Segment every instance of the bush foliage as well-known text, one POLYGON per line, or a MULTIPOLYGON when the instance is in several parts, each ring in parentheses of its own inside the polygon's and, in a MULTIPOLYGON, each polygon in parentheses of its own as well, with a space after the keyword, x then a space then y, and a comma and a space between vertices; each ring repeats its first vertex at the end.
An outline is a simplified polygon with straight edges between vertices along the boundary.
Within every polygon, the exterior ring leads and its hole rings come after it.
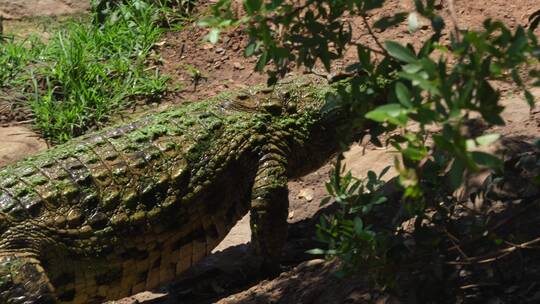
POLYGON ((384 91, 387 104, 371 109, 362 119, 372 120, 376 125, 370 130, 372 143, 381 146, 380 135, 385 134, 386 143, 394 147, 399 153, 394 166, 399 173, 399 184, 402 189, 402 220, 392 222, 390 229, 378 230, 368 224, 374 207, 386 202, 385 197, 377 194, 381 179, 371 171, 366 179, 355 179, 349 174, 342 175, 343 169, 338 160, 334 175, 328 185, 329 195, 340 204, 342 210, 335 215, 321 220, 317 237, 328 245, 328 249, 312 251, 339 257, 346 262, 347 269, 370 269, 379 283, 390 284, 397 272, 384 273, 398 264, 404 256, 395 251, 406 252, 409 239, 397 232, 405 219, 414 219, 415 231, 412 238, 418 244, 430 244, 426 256, 438 256, 438 244, 449 237, 440 233, 426 237, 423 223, 438 218, 439 231, 444 231, 456 203, 450 199, 453 191, 463 183, 463 178, 467 172, 475 172, 482 168, 501 169, 503 162, 497 156, 480 151, 480 147, 489 145, 500 137, 496 134, 483 134, 474 138, 464 132, 464 127, 471 117, 480 117, 488 125, 504 125, 501 113, 504 108, 500 102, 500 94, 493 81, 510 79, 521 89, 530 106, 534 106, 534 99, 522 78, 525 70, 528 83, 540 86, 540 71, 523 69, 530 63, 537 63, 540 58, 540 47, 534 31, 538 24, 538 14, 534 15, 529 28, 518 26, 512 29, 500 21, 485 20, 481 30, 461 30, 456 23, 451 29, 438 13, 433 0, 415 0, 415 12, 397 12, 394 16, 381 18, 372 25, 367 18, 370 11, 385 6, 384 0, 308 0, 299 2, 279 0, 242 0, 244 14, 238 18, 232 8, 234 1, 220 0, 213 6, 214 14, 199 23, 210 28, 209 41, 217 41, 220 32, 231 27, 242 26, 249 35, 250 41, 245 50, 245 55, 258 57, 256 69, 268 73, 270 83, 274 83, 295 65, 311 70, 319 64, 330 73, 334 61, 341 58, 347 48, 356 48, 357 58, 343 71, 348 77, 349 89, 341 92, 338 100, 353 111, 369 104, 384 91), (384 29, 407 20, 410 32, 417 30, 419 14, 431 22, 431 36, 419 47, 394 41, 381 41, 372 27, 384 29), (353 41, 351 19, 345 17, 356 16, 362 21, 375 46, 353 41), (375 83, 385 83, 385 89, 368 87, 375 83), (449 33, 450 43, 443 43, 443 33, 449 33), (374 78, 387 80, 374 82, 374 78))

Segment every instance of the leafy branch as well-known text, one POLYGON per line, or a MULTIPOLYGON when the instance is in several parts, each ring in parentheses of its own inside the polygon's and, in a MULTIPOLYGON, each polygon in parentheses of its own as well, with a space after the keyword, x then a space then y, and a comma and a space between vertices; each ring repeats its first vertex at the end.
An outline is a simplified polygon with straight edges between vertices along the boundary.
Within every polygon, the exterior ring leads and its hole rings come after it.
MULTIPOLYGON (((419 47, 394 41, 381 42, 366 18, 368 11, 385 6, 384 0, 307 0, 300 5, 285 0, 243 0, 245 16, 237 20, 230 11, 230 0, 220 0, 215 6, 214 15, 200 23, 211 27, 214 34, 227 27, 242 25, 251 39, 244 54, 259 58, 255 69, 268 72, 271 84, 289 70, 293 63, 310 70, 319 63, 329 72, 334 61, 341 58, 348 47, 356 47, 358 58, 347 67, 346 73, 356 76, 348 79, 349 90, 340 91, 342 101, 347 103, 354 119, 368 119, 376 123, 371 128, 372 141, 377 145, 382 144, 378 136, 386 132, 386 141, 399 152, 394 167, 399 174, 405 216, 389 230, 378 230, 367 224, 374 208, 387 201, 376 193, 380 178, 371 171, 366 179, 355 179, 348 173, 344 175, 339 160, 327 186, 330 195, 342 208, 335 216, 323 218, 319 226, 318 238, 329 246, 326 254, 340 256, 353 270, 360 264, 384 273, 384 264, 393 265, 400 262, 405 254, 395 254, 395 248, 407 249, 407 238, 411 237, 420 244, 444 239, 467 260, 466 254, 461 250, 459 240, 446 228, 457 205, 451 197, 454 190, 461 186, 465 175, 483 168, 499 171, 503 170, 503 161, 496 156, 481 150, 499 139, 498 134, 483 134, 472 137, 462 130, 471 117, 478 116, 489 125, 503 125, 501 96, 493 80, 511 79, 523 92, 528 105, 533 108, 535 101, 522 76, 522 69, 532 60, 540 60, 540 47, 534 31, 540 22, 539 12, 531 16, 528 29, 518 25, 513 31, 500 21, 485 20, 481 30, 459 30, 453 1, 448 1, 453 27, 448 45, 440 40, 445 30, 445 21, 438 13, 433 0, 415 0, 415 11, 409 15, 409 22, 413 22, 417 13, 431 21, 432 35, 419 47), (372 48, 361 42, 352 42, 352 25, 345 16, 359 16, 377 48, 372 48), (439 227, 437 236, 422 240, 425 220, 439 227), (405 234, 398 228, 408 219, 414 219, 415 232, 405 234), (373 101, 382 99, 386 101, 383 105, 373 101)), ((382 29, 401 23, 408 14, 398 13, 375 21, 374 26, 382 29)), ((530 70, 527 77, 534 85, 540 85, 540 71, 530 70)), ((431 248, 427 255, 434 255, 437 250, 447 252, 449 246, 431 248)), ((529 243, 502 249, 502 253, 511 252, 529 243)), ((416 24, 410 24, 409 29, 414 31, 416 24)), ((348 138, 344 129, 342 138, 348 138)), ((484 258, 471 258, 480 261, 484 258)))

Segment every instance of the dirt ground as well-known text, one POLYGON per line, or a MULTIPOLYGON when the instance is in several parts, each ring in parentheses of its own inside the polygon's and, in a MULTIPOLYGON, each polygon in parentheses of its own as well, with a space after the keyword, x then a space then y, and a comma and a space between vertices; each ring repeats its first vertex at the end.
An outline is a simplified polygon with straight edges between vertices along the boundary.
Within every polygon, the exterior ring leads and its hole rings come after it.
POLYGON ((88 0, 0 0, 0 15, 6 19, 17 19, 40 16, 56 16, 80 13, 84 12, 89 9, 90 5, 88 0))
MULTIPOLYGON (((338 265, 319 260, 307 261, 310 257, 302 252, 315 246, 310 235, 313 230, 313 220, 321 211, 319 203, 326 193, 324 185, 331 168, 328 164, 312 174, 289 183, 291 207, 289 215, 291 234, 287 254, 286 271, 273 281, 259 281, 249 263, 251 257, 248 244, 250 235, 247 217, 240 221, 225 240, 215 250, 215 254, 204 261, 195 269, 178 282, 151 293, 147 292, 115 302, 124 304, 133 303, 261 303, 399 303, 397 299, 385 293, 365 290, 362 277, 356 277, 340 280, 332 274, 338 265)), ((200 100, 214 95, 225 90, 245 88, 265 81, 265 77, 253 72, 254 60, 244 58, 242 54, 247 39, 241 31, 227 32, 216 46, 201 41, 207 31, 190 25, 185 30, 166 34, 156 50, 161 56, 160 70, 172 77, 172 82, 181 85, 182 89, 167 96, 166 105, 176 104, 186 100, 200 100), (192 69, 198 70, 203 77, 195 82, 192 69)), ((459 28, 477 27, 487 17, 503 20, 511 24, 526 24, 528 16, 538 7, 538 0, 516 0, 511 2, 499 0, 481 0, 475 1, 455 0, 459 28)), ((509 138, 522 137, 525 141, 540 135, 540 118, 536 109, 531 112, 520 94, 506 86, 501 86, 507 107, 503 115, 509 124, 491 130, 509 138)), ((0 0, 0 14, 10 18, 28 17, 33 15, 68 14, 83 11, 88 7, 85 1, 21 0, 0 0)), ((45 149, 46 145, 21 125, 13 129, 0 128, 0 166, 45 149)), ((378 171, 392 163, 394 152, 389 149, 378 149, 371 146, 363 147, 356 145, 346 155, 347 166, 359 177, 364 176, 368 170, 378 171)), ((403 24, 376 34, 383 39, 395 39, 417 45, 430 34, 426 25, 412 36, 403 24)), ((403 10, 409 10, 413 5, 408 1, 392 0, 384 10, 374 11, 368 19, 372 23, 379 17, 403 10)), ((363 42, 372 43, 361 21, 353 18, 354 37, 363 42)), ((350 50, 343 61, 335 66, 342 66, 354 59, 354 50, 350 50)), ((440 10, 448 16, 447 7, 445 3, 440 10)), ((540 99, 540 88, 532 92, 540 99)))

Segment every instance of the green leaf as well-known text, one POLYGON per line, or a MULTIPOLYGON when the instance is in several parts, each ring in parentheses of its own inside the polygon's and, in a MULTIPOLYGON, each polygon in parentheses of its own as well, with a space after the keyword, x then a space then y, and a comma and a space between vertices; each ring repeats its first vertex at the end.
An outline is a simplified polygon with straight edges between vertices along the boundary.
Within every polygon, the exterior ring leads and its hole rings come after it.
POLYGON ((260 0, 244 0, 243 2, 245 10, 249 15, 253 15, 260 10, 260 9, 262 5, 262 1, 260 0))
POLYGON ((211 16, 210 17, 206 17, 201 19, 197 21, 197 25, 201 27, 208 27, 217 25, 219 23, 219 19, 215 17, 211 16))
POLYGON ((461 187, 461 183, 463 180, 463 174, 465 171, 465 164, 460 160, 455 158, 454 162, 448 173, 448 177, 450 180, 450 185, 453 189, 457 189, 460 185, 461 187))
POLYGON ((513 80, 518 86, 523 87, 524 85, 522 79, 519 74, 518 70, 514 69, 512 69, 511 75, 513 80))
POLYGON ((360 63, 363 69, 370 71, 373 69, 373 64, 371 60, 371 51, 363 46, 359 45, 357 48, 357 52, 360 63))
POLYGON ((432 27, 435 32, 440 32, 444 29, 445 25, 444 19, 440 16, 439 17, 438 15, 431 19, 432 27))
POLYGON ((476 151, 471 153, 472 158, 477 164, 491 168, 501 168, 503 164, 503 162, 497 157, 491 154, 483 152, 476 151))
POLYGON ((371 170, 369 170, 367 174, 367 176, 371 183, 372 182, 373 182, 377 180, 377 175, 371 170))
POLYGON ((540 23, 540 9, 531 14, 531 15, 528 20, 529 20, 528 28, 532 31, 535 31, 540 23))
POLYGON ((526 99, 528 104, 531 108, 533 108, 535 104, 535 99, 534 97, 529 90, 525 90, 524 93, 526 99))
POLYGON ((474 139, 470 139, 466 140, 466 150, 469 151, 473 150, 477 148, 477 145, 474 139))
POLYGON ((266 4, 266 10, 274 10, 281 6, 284 1, 285 0, 272 0, 271 2, 266 4))
POLYGON ((517 56, 527 45, 527 38, 524 30, 523 27, 519 26, 515 33, 514 40, 511 46, 507 52, 510 56, 517 56))
POLYGON ((487 146, 493 143, 499 139, 500 138, 500 134, 487 134, 477 137, 475 140, 478 145, 483 146, 487 146))
POLYGON ((379 197, 371 203, 373 203, 375 205, 379 205, 384 203, 388 201, 387 197, 383 196, 381 196, 379 197))
POLYGON ((408 120, 407 116, 408 112, 407 109, 403 108, 399 103, 395 103, 380 106, 374 110, 369 112, 364 116, 367 118, 379 122, 383 122, 387 121, 395 125, 401 126, 405 126, 408 120))
POLYGON ((217 43, 219 39, 220 29, 214 28, 212 28, 207 36, 208 41, 213 44, 215 44, 217 43))
POLYGON ((411 96, 409 91, 407 87, 401 82, 397 82, 395 87, 396 95, 400 103, 404 106, 408 108, 409 108, 413 107, 410 101, 411 100, 411 96))
POLYGON ((362 219, 360 217, 356 217, 354 220, 354 227, 356 234, 360 234, 364 233, 363 227, 364 228, 362 219))
POLYGON ((259 59, 256 64, 256 71, 262 72, 268 61, 268 57, 269 57, 268 51, 264 51, 259 58, 259 59))
POLYGON ((324 197, 321 201, 321 202, 319 206, 321 206, 321 207, 326 205, 330 202, 331 198, 332 197, 324 197))
POLYGON ((425 149, 421 149, 414 147, 408 147, 406 148, 401 150, 402 155, 408 159, 415 161, 420 161, 427 156, 427 152, 425 149))
POLYGON ((434 95, 440 95, 440 93, 439 88, 432 83, 432 82, 427 79, 426 80, 427 73, 423 72, 412 74, 403 72, 399 72, 398 75, 401 77, 412 81, 413 86, 418 86, 423 89, 434 95))
POLYGON ((411 12, 408 17, 408 29, 410 33, 413 33, 417 31, 419 23, 418 22, 418 17, 416 12, 411 12))
POLYGON ((423 68, 422 64, 418 63, 414 63, 410 64, 404 65, 402 67, 403 71, 410 74, 414 74, 422 70, 423 68))
POLYGON ((255 53, 256 47, 257 46, 256 42, 252 42, 248 44, 248 45, 245 49, 245 56, 247 57, 251 56, 255 53))
POLYGON ((383 176, 386 175, 391 168, 393 166, 388 165, 390 166, 386 166, 379 174, 378 179, 382 179, 383 176))
POLYGON ((409 49, 403 46, 399 43, 394 41, 386 41, 385 44, 386 49, 391 56, 401 61, 408 63, 412 63, 417 61, 417 59, 414 53, 409 49))
POLYGON ((322 255, 326 254, 326 251, 322 249, 318 248, 314 248, 316 249, 311 249, 306 251, 306 253, 314 255, 322 255))

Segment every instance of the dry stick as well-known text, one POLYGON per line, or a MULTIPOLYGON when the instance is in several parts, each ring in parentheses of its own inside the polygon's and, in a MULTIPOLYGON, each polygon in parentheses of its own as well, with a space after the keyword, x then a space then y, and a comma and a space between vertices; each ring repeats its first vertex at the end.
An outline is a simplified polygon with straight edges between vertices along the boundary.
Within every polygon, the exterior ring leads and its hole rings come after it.
POLYGON ((31 119, 27 120, 21 121, 12 122, 13 125, 18 125, 27 124, 35 122, 35 119, 31 119))
MULTIPOLYGON (((540 200, 536 199, 533 200, 533 201, 529 203, 521 210, 509 217, 502 220, 492 227, 488 229, 488 233, 490 233, 496 231, 500 228, 513 220, 514 220, 524 214, 532 207, 538 206, 536 205, 540 203, 540 200)), ((483 238, 483 236, 481 237, 477 237, 470 240, 466 241, 466 243, 460 245, 468 245, 479 240, 483 238)), ((457 250, 457 246, 453 246, 448 249, 448 251, 457 250)))
POLYGON ((493 253, 478 257, 469 258, 469 259, 465 261, 453 262, 446 262, 447 264, 454 265, 462 265, 479 264, 483 264, 490 263, 503 258, 519 249, 528 249, 535 248, 530 246, 540 242, 540 237, 537 238, 530 241, 506 248, 493 253))
POLYGON ((493 287, 500 286, 500 284, 496 283, 480 283, 478 284, 472 284, 461 286, 460 289, 464 290, 469 289, 481 287, 493 287))
POLYGON ((462 256, 465 259, 469 259, 469 258, 466 254, 461 248, 459 244, 460 242, 460 240, 449 232, 446 228, 444 230, 447 235, 454 246, 462 256))

